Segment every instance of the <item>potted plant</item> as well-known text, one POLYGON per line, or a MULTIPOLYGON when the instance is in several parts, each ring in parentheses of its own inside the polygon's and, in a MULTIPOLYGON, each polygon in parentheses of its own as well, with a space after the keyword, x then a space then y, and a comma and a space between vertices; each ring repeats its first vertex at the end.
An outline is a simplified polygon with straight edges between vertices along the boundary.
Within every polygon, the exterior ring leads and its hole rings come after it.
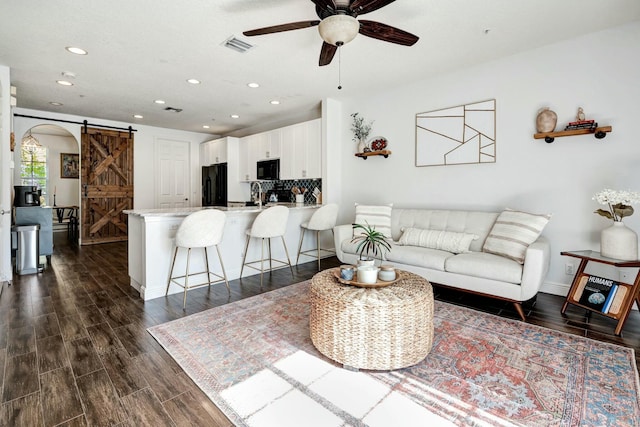
POLYGON ((367 221, 366 225, 358 224, 351 224, 355 234, 359 230, 359 234, 355 235, 351 241, 353 243, 358 242, 356 249, 356 251, 359 255, 360 261, 369 261, 372 265, 376 257, 382 260, 384 253, 391 250, 391 246, 382 233, 375 230, 375 226, 370 226, 367 221))
POLYGON ((370 150, 366 146, 366 139, 370 133, 372 127, 373 121, 365 123, 363 118, 358 113, 351 114, 352 120, 353 118, 351 129, 354 135, 353 140, 358 143, 358 152, 364 152, 370 150))

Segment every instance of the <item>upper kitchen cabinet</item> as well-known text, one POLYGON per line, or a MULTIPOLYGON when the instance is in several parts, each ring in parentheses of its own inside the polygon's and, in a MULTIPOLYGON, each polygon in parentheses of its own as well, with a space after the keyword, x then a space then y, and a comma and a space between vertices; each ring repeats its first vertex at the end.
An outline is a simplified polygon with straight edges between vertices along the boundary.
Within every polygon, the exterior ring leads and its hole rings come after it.
POLYGON ((200 144, 200 166, 208 166, 213 164, 226 163, 228 160, 228 138, 225 137, 220 139, 207 141, 200 144))
POLYGON ((300 179, 321 178, 321 119, 313 120, 282 128, 282 149, 283 155, 281 158, 281 179, 300 179))
POLYGON ((254 135, 255 139, 254 141, 256 156, 256 161, 272 159, 276 159, 281 157, 282 148, 281 129, 276 129, 274 130, 254 135))

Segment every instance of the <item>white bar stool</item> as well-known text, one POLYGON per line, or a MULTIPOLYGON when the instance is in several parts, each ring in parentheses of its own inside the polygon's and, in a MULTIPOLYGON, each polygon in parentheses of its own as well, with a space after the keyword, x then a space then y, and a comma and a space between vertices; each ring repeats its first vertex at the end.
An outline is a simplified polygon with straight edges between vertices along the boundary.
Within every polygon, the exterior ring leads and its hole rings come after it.
POLYGON ((296 264, 300 263, 299 262, 300 255, 305 255, 311 257, 317 257, 318 266, 318 270, 321 271, 321 252, 324 252, 328 254, 336 254, 335 250, 321 248, 320 241, 320 232, 330 230, 332 231, 336 224, 338 212, 338 205, 334 203, 325 205, 315 211, 309 221, 301 224, 301 233, 296 264), (307 230, 316 232, 316 248, 308 250, 302 251, 302 247, 304 235, 307 230))
POLYGON ((224 212, 216 209, 207 209, 192 213, 185 218, 177 230, 175 238, 175 249, 169 278, 165 295, 167 295, 172 282, 184 288, 183 303, 183 309, 186 308, 187 290, 224 281, 229 292, 230 290, 223 262, 218 245, 222 239, 226 216, 224 212), (204 248, 206 271, 194 273, 189 271, 191 250, 195 248, 204 248), (173 276, 176 259, 180 248, 187 248, 186 269, 185 274, 180 276, 173 276), (207 248, 215 245, 222 270, 222 275, 211 271, 207 248), (207 281, 195 284, 189 284, 189 277, 207 274, 207 281), (215 276, 216 280, 212 281, 210 276, 215 276))
POLYGON ((289 209, 284 206, 273 206, 262 211, 255 219, 250 230, 246 230, 246 243, 240 275, 242 277, 244 266, 260 271, 260 283, 262 287, 263 272, 273 270, 273 262, 277 262, 283 266, 288 265, 293 276, 293 271, 284 236, 286 229, 289 213, 289 209), (271 245, 271 237, 281 237, 287 259, 287 262, 272 258, 271 245), (261 256, 260 260, 246 262, 249 245, 251 238, 257 238, 261 239, 261 256), (267 239, 269 267, 269 270, 264 269, 265 256, 264 255, 264 247, 265 239, 267 239), (260 268, 253 265, 260 262, 260 268))

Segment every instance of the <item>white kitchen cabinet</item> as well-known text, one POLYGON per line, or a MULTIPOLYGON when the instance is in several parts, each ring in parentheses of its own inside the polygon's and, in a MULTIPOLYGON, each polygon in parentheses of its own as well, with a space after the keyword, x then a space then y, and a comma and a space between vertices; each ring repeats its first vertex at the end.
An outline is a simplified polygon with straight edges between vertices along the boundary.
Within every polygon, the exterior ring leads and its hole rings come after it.
POLYGON ((256 161, 280 158, 282 150, 281 129, 276 129, 274 130, 254 135, 253 145, 256 156, 256 161))
POLYGON ((228 160, 228 138, 225 137, 220 139, 207 141, 200 144, 200 166, 208 166, 213 164, 226 163, 228 160))
POLYGON ((282 134, 281 178, 282 179, 300 179, 321 178, 321 131, 320 120, 318 119, 281 128, 282 134))
POLYGON ((239 161, 240 168, 240 172, 239 176, 242 181, 252 181, 256 180, 256 162, 258 146, 257 145, 258 140, 257 135, 251 135, 240 139, 240 147, 239 151, 240 163, 239 161))

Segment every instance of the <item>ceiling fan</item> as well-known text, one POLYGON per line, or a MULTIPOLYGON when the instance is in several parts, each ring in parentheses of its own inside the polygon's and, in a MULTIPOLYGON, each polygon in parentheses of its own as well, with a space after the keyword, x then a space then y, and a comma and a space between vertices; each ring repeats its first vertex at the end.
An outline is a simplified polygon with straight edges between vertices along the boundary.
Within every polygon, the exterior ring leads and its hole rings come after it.
POLYGON ((242 33, 246 36, 253 36, 300 29, 318 26, 319 32, 323 40, 319 61, 319 65, 323 66, 330 63, 339 47, 351 41, 359 33, 366 36, 388 42, 407 46, 411 46, 417 42, 419 38, 412 34, 386 24, 367 20, 357 20, 356 17, 379 9, 395 1, 396 0, 311 0, 315 5, 316 12, 320 20, 314 20, 294 22, 251 30, 242 33))

